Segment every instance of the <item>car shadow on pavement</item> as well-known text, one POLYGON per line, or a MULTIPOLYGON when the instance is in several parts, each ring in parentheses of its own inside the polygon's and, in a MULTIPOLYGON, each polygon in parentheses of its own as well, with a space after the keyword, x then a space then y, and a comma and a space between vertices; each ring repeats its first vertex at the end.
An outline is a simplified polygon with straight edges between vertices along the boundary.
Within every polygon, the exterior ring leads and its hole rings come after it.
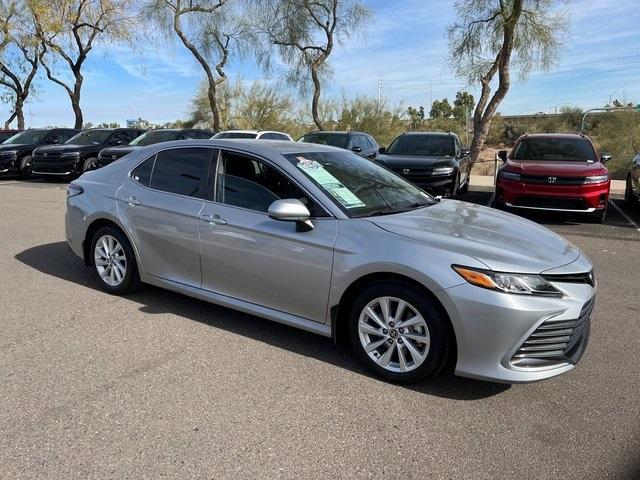
MULTIPOLYGON (((305 356, 319 360, 368 377, 375 381, 383 381, 371 375, 356 362, 348 348, 344 346, 334 346, 332 340, 291 327, 266 320, 179 294, 151 286, 147 286, 141 290, 123 298, 142 305, 138 310, 149 315, 169 313, 195 321, 305 356)), ((97 280, 92 273, 68 248, 65 242, 57 242, 30 248, 15 255, 15 259, 39 272, 95 290, 104 295, 97 280)), ((509 389, 510 385, 479 381, 457 377, 449 373, 444 373, 428 383, 410 386, 397 386, 429 395, 464 401, 478 400, 501 393, 509 389)))

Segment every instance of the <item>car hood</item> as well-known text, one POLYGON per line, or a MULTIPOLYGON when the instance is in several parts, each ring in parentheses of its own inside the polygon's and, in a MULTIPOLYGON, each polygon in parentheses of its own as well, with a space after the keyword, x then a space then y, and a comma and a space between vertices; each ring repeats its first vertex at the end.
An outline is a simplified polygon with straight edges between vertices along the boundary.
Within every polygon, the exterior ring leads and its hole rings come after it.
POLYGON ((560 161, 544 160, 546 161, 515 160, 509 159, 505 166, 508 171, 522 174, 537 175, 564 176, 569 176, 578 177, 582 176, 595 175, 604 170, 604 166, 599 162, 571 161, 560 161))
POLYGON ((462 259, 465 256, 472 256, 494 271, 525 273, 538 273, 574 262, 581 255, 580 250, 558 235, 548 229, 523 218, 487 207, 454 200, 443 200, 436 204, 409 212, 386 216, 369 217, 370 221, 386 231, 423 242, 432 247, 460 254, 462 259))
POLYGON ((101 145, 86 145, 64 144, 59 145, 52 145, 39 147, 38 150, 39 153, 60 153, 73 151, 84 152, 88 152, 97 151, 101 149, 101 145))
POLYGON ((429 166, 434 167, 445 166, 449 166, 454 159, 454 157, 446 156, 428 156, 406 155, 394 155, 382 154, 377 156, 375 160, 383 165, 391 167, 402 167, 409 168, 419 166, 429 166))

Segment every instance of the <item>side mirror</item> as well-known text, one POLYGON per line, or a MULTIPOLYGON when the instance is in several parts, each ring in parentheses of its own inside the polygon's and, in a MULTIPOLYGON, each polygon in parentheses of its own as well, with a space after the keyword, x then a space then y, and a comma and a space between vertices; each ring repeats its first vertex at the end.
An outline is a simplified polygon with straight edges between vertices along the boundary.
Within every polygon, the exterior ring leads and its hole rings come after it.
POLYGON ((470 155, 471 153, 472 152, 468 149, 462 149, 460 155, 461 157, 465 157, 470 155))
POLYGON ((384 154, 386 151, 386 147, 379 147, 379 152, 380 154, 384 154))
POLYGON ((351 148, 352 151, 356 153, 361 153, 363 149, 362 148, 358 146, 355 146, 351 148))
POLYGON ((313 230, 314 226, 310 219, 310 213, 307 207, 298 199, 281 199, 275 201, 269 206, 268 211, 269 217, 275 220, 281 221, 296 222, 296 231, 303 232, 313 230))
POLYGON ((499 150, 497 154, 497 159, 502 160, 500 161, 505 162, 507 161, 508 153, 506 150, 499 150))
POLYGON ((610 154, 606 153, 602 153, 601 156, 601 163, 604 164, 611 160, 612 156, 610 154))

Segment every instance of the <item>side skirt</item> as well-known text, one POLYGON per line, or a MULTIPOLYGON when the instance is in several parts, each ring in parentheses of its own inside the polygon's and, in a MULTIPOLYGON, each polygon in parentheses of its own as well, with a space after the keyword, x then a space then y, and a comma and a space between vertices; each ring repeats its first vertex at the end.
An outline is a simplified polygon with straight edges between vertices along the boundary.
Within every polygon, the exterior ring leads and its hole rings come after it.
POLYGON ((143 282, 205 301, 253 315, 327 337, 332 337, 331 326, 316 322, 266 307, 261 306, 231 297, 172 281, 163 279, 149 275, 143 275, 143 282))

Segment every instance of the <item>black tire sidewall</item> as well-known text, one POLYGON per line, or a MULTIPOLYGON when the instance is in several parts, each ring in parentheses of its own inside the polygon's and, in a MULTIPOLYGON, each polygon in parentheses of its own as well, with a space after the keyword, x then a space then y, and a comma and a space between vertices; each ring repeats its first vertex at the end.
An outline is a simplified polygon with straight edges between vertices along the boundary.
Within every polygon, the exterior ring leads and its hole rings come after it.
POLYGON ((97 163, 97 158, 93 157, 89 157, 83 161, 82 166, 81 172, 84 173, 88 171, 89 171, 89 167, 92 162, 95 166, 96 161, 97 163))
POLYGON ((358 361, 375 374, 386 380, 397 383, 410 384, 421 382, 433 377, 441 371, 447 361, 451 335, 448 321, 429 297, 408 284, 395 282, 377 282, 367 287, 356 297, 351 306, 348 319, 348 329, 350 342, 358 361), (358 323, 360 314, 363 308, 372 300, 384 296, 393 296, 406 301, 419 311, 425 320, 429 329, 430 339, 430 348, 426 359, 418 368, 406 373, 396 373, 388 371, 377 365, 364 350, 360 342, 358 330, 358 323))
POLYGON ((115 295, 123 295, 136 289, 140 283, 137 264, 133 249, 129 241, 119 228, 111 226, 106 226, 97 230, 93 236, 89 253, 91 262, 91 267, 98 281, 105 292, 115 295), (97 241, 104 235, 109 235, 117 239, 125 252, 126 262, 126 269, 125 276, 122 282, 116 286, 112 286, 105 283, 98 273, 94 260, 94 252, 97 241))
POLYGON ((31 170, 30 168, 27 172, 25 169, 25 164, 32 159, 32 155, 25 155, 25 156, 21 158, 19 166, 19 173, 22 177, 26 178, 32 176, 31 170))

